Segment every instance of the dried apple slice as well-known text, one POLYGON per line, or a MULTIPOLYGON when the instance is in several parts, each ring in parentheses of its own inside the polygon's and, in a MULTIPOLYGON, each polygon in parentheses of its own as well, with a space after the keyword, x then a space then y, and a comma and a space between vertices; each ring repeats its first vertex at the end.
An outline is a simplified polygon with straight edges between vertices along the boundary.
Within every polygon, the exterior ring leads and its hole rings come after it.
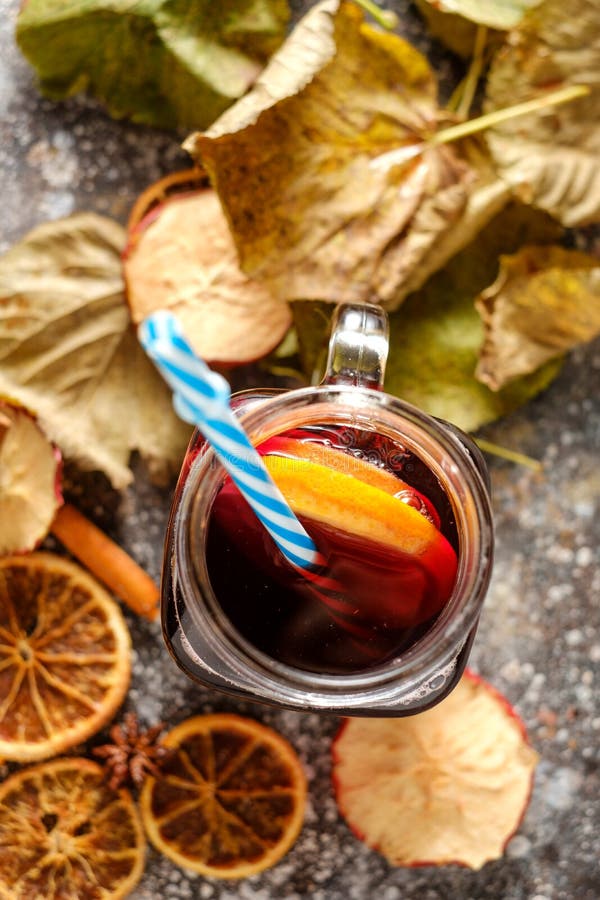
POLYGON ((61 456, 58 450, 46 437, 36 423, 34 417, 23 408, 6 402, 0 402, 0 555, 32 550, 46 535, 62 500, 60 487, 61 465, 61 456))
POLYGON ((338 807, 355 834, 371 847, 382 853, 393 866, 460 864, 475 869, 501 856, 507 843, 520 824, 531 793, 533 774, 539 756, 528 743, 525 728, 506 699, 482 679, 467 672, 453 692, 440 705, 415 716, 398 719, 347 719, 333 743, 333 778, 338 807))
POLYGON ((132 318, 137 324, 156 309, 169 309, 178 316, 194 349, 209 362, 231 366, 260 359, 278 345, 291 325, 291 313, 287 303, 279 299, 261 282, 246 276, 239 268, 236 249, 217 195, 209 188, 173 196, 152 210, 130 234, 130 241, 124 257, 124 270, 132 318))
POLYGON ((61 490, 62 456, 59 449, 49 441, 32 416, 25 408, 0 400, 0 557, 32 551, 52 531, 53 535, 101 581, 139 614, 154 620, 158 613, 159 591, 154 581, 131 557, 72 506, 64 503, 61 490))

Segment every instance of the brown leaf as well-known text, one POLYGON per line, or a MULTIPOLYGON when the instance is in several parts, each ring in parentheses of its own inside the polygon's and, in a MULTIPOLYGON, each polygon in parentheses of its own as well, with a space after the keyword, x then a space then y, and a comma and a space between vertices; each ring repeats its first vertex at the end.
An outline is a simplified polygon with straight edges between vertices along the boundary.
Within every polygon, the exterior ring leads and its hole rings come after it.
POLYGON ((195 351, 207 361, 229 364, 238 364, 255 360, 267 354, 282 340, 291 323, 291 312, 286 302, 279 299, 263 284, 244 275, 239 268, 235 247, 217 195, 210 188, 170 199, 151 214, 134 235, 124 261, 128 300, 134 321, 139 322, 156 309, 168 309, 177 315, 195 351))
MULTIPOLYGON (((553 360, 531 375, 514 380, 502 390, 494 392, 475 378, 475 370, 483 338, 483 326, 473 301, 498 273, 498 258, 502 253, 515 252, 526 242, 556 242, 563 229, 546 214, 518 203, 510 203, 470 243, 390 316, 390 350, 386 369, 385 390, 436 416, 452 422, 467 431, 471 431, 516 409, 549 385, 560 369, 561 360, 553 360)), ((303 302, 293 305, 302 368, 315 384, 322 376, 326 355, 331 312, 330 304, 303 302)))
POLYGON ((439 270, 451 259, 479 235, 484 227, 504 208, 511 198, 511 190, 507 183, 498 177, 490 162, 488 155, 482 151, 477 140, 470 139, 461 143, 462 153, 469 163, 476 178, 472 184, 463 210, 453 226, 439 232, 424 250, 419 260, 411 267, 409 260, 405 260, 406 265, 401 283, 396 293, 396 301, 402 300, 408 295, 422 287, 430 276, 439 270))
POLYGON ((137 448, 157 475, 178 468, 189 432, 172 411, 170 392, 144 354, 131 328, 125 299, 120 256, 125 240, 124 230, 112 220, 86 212, 36 227, 0 260, 0 395, 11 396, 35 413, 44 432, 60 447, 66 457, 77 461, 82 468, 102 470, 118 489, 133 480, 127 464, 131 451, 137 448))
POLYGON ((600 261, 589 255, 555 246, 528 246, 512 256, 502 256, 499 276, 495 282, 478 297, 476 305, 485 325, 485 337, 476 373, 478 378, 496 391, 518 376, 530 373, 549 360, 600 334, 600 261))
POLYGON ((436 80, 425 58, 398 35, 379 32, 363 22, 362 13, 352 3, 322 0, 306 15, 250 91, 206 132, 193 135, 185 146, 207 169, 229 219, 244 271, 268 281, 280 296, 290 299, 318 299, 353 302, 376 299, 392 308, 398 304, 404 279, 462 214, 473 177, 468 165, 447 146, 432 147, 414 159, 398 164, 385 155, 390 151, 427 140, 448 115, 438 108, 436 80))
POLYGON ((541 6, 529 12, 519 27, 511 33, 493 61, 487 84, 487 112, 541 97, 563 86, 582 84, 592 87, 591 95, 573 102, 514 119, 495 126, 486 132, 487 141, 501 176, 516 189, 523 200, 546 210, 568 227, 600 220, 600 45, 600 6, 596 0, 546 0, 541 6))

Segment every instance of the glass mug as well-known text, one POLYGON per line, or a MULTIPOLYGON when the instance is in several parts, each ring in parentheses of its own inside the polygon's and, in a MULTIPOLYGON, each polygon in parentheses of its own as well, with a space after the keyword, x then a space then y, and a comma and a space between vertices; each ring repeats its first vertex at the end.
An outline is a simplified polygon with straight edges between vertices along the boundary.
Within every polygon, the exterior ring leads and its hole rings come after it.
MULTIPOLYGON (((163 636, 173 657, 186 674, 201 684, 247 699, 291 709, 340 715, 404 716, 420 712, 442 700, 458 682, 470 651, 491 573, 493 553, 493 531, 487 471, 481 453, 469 438, 452 425, 432 417, 382 391, 388 347, 387 316, 379 307, 342 305, 335 312, 325 378, 320 386, 292 390, 258 389, 235 394, 231 403, 255 446, 279 434, 332 434, 361 441, 378 440, 398 450, 440 484, 455 521, 458 566, 453 591, 434 621, 408 645, 378 663, 343 673, 292 664, 256 646, 233 622, 213 588, 215 568, 210 571, 206 543, 210 543, 211 509, 227 475, 197 430, 192 437, 177 484, 166 537, 161 590, 163 636)), ((243 580, 247 561, 240 554, 226 567, 230 576, 243 580)), ((260 631, 263 613, 252 595, 243 601, 251 606, 248 614, 260 631)), ((348 636, 358 649, 361 639, 348 636)))

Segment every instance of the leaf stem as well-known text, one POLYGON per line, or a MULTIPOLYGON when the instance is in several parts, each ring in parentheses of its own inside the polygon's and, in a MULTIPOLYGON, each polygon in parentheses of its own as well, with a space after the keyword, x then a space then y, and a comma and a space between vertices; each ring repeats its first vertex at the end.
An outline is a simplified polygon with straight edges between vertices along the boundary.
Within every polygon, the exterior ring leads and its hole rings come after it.
POLYGON ((371 167, 378 169, 388 169, 419 156, 429 148, 461 139, 508 120, 552 106, 568 102, 590 94, 590 88, 586 85, 575 85, 549 93, 542 97, 489 113, 442 130, 423 142, 403 146, 376 157, 371 162, 371 167))
POLYGON ((476 32, 473 51, 473 56, 466 76, 463 82, 463 89, 456 110, 457 114, 464 119, 468 116, 483 69, 484 65, 484 55, 488 32, 488 27, 479 24, 476 32))
POLYGON ((476 445, 483 451, 504 459, 529 468, 540 473, 544 468, 540 461, 519 452, 500 446, 481 438, 474 438, 476 445))
POLYGON ((383 10, 372 0, 354 0, 355 3, 362 8, 382 27, 389 30, 393 30, 398 24, 399 20, 398 16, 395 12, 387 10, 383 10))
POLYGON ((490 127, 515 118, 552 106, 562 104, 590 94, 590 88, 586 85, 574 85, 550 93, 544 96, 489 113, 468 121, 445 129, 435 134, 428 140, 427 145, 436 145, 451 142, 484 130, 490 127))

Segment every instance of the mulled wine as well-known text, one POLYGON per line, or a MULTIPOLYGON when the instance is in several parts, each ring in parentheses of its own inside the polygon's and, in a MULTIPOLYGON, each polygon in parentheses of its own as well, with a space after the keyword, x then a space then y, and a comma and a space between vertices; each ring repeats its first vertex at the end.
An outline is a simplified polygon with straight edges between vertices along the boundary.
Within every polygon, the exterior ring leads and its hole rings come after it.
POLYGON ((206 566, 213 595, 235 630, 249 643, 273 659, 300 670, 341 676, 371 670, 402 655, 427 634, 452 594, 457 572, 458 534, 453 507, 438 478, 422 460, 399 441, 364 428, 316 425, 291 430, 259 444, 259 451, 327 562, 326 574, 332 585, 324 588, 286 561, 232 482, 227 478, 212 504, 206 538, 206 566))

